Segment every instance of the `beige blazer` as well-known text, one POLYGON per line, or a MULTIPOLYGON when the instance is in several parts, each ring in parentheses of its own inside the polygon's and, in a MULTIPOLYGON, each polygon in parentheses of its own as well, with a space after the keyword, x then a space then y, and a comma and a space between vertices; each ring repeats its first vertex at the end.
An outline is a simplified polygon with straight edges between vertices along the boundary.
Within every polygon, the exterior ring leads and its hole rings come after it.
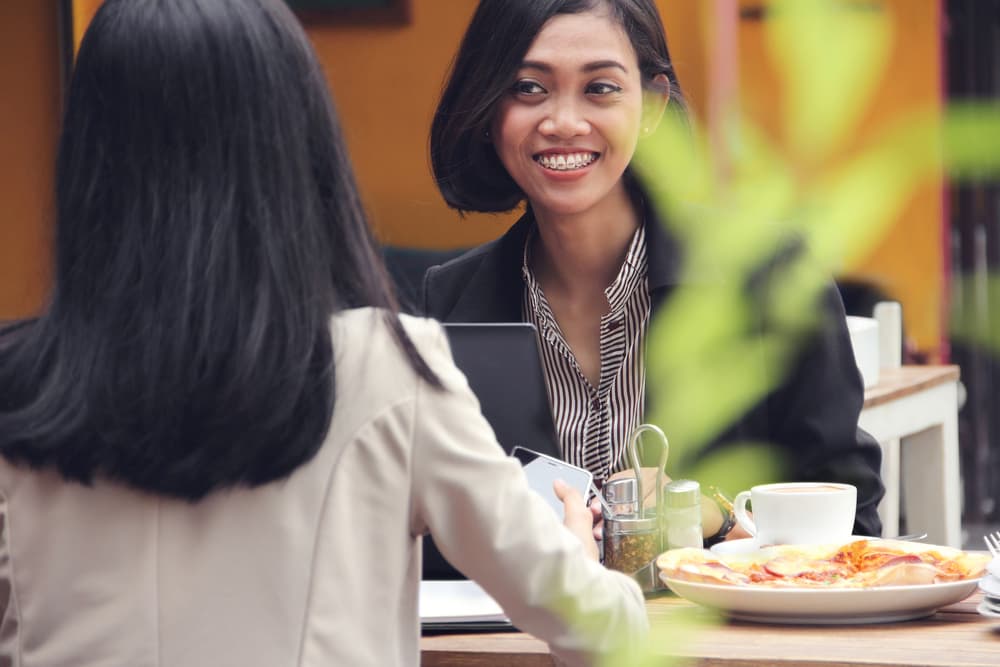
POLYGON ((315 458, 278 483, 216 493, 198 504, 166 499, 104 482, 89 488, 63 481, 57 474, 12 467, 0 458, 0 664, 15 667, 177 667, 386 666, 419 664, 417 601, 422 534, 430 529, 446 557, 496 597, 517 626, 546 640, 568 662, 579 662, 582 651, 601 650, 617 636, 632 642, 648 628, 641 593, 629 579, 585 558, 581 546, 526 484, 518 463, 504 456, 461 372, 453 365, 443 329, 434 321, 404 318, 404 324, 422 354, 449 390, 433 390, 416 376, 394 344, 378 310, 360 309, 334 316, 331 324, 336 355, 337 402, 328 436, 315 458))

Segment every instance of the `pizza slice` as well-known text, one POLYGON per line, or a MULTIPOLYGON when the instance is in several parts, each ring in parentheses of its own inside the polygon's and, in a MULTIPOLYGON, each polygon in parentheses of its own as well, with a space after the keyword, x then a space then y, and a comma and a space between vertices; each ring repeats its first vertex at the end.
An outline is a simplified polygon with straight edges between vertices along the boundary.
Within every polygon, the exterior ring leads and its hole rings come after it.
POLYGON ((945 547, 879 539, 859 539, 842 545, 812 546, 781 546, 769 547, 749 555, 718 555, 702 549, 676 549, 661 554, 657 561, 662 577, 716 584, 781 588, 796 587, 837 587, 848 588, 930 584, 979 578, 990 560, 989 555, 963 551, 945 547))

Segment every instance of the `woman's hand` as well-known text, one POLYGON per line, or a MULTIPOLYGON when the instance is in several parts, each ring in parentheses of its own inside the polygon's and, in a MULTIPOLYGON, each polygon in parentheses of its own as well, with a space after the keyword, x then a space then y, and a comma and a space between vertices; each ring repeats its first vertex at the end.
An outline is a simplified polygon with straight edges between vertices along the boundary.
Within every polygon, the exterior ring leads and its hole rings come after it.
POLYGON ((603 511, 599 499, 595 497, 591 500, 590 509, 593 516, 593 536, 595 541, 599 541, 603 539, 603 511))
POLYGON ((737 522, 724 538, 725 541, 749 538, 754 537, 741 526, 737 522))
MULTIPOLYGON (((718 540, 717 536, 726 521, 723 511, 716 500, 709 496, 703 495, 701 499, 703 536, 705 540, 713 539, 718 540)), ((728 532, 720 538, 725 541, 753 537, 737 523, 733 522, 728 532)))
POLYGON ((594 514, 577 491, 561 480, 556 480, 553 484, 554 492, 564 506, 564 524, 583 544, 585 553, 595 561, 599 561, 598 549, 594 537, 594 514))

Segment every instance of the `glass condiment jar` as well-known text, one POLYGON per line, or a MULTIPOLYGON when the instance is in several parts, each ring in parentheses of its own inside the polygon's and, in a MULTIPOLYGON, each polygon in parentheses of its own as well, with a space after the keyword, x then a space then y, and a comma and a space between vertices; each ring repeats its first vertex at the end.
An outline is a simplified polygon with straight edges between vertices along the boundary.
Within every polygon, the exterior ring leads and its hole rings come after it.
POLYGON ((631 575, 654 559, 660 552, 660 533, 656 515, 640 516, 636 514, 628 514, 612 516, 605 514, 603 528, 604 566, 631 575))

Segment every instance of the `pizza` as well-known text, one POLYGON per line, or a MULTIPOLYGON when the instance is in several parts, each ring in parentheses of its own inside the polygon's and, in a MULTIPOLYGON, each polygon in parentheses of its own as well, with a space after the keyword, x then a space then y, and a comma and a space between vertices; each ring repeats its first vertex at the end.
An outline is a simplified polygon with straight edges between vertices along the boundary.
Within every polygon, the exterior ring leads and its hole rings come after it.
POLYGON ((858 539, 842 545, 810 546, 773 546, 747 555, 718 555, 704 549, 688 548, 669 550, 656 559, 661 578, 725 585, 777 588, 861 588, 908 585, 923 585, 980 578, 991 559, 988 554, 967 552, 947 547, 884 539, 858 539))

